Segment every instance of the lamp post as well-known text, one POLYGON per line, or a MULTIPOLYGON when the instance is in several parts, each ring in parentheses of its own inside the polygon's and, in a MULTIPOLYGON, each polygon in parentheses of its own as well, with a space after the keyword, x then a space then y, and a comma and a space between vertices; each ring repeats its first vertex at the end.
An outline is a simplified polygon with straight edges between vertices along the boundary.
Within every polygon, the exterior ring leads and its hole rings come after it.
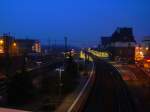
POLYGON ((62 80, 62 71, 64 71, 64 69, 62 68, 57 68, 56 71, 58 71, 59 75, 59 97, 61 97, 62 89, 61 89, 63 85, 62 80))
POLYGON ((64 69, 60 68, 58 68, 55 70, 59 72, 59 85, 62 86, 63 85, 62 82, 62 71, 64 71, 64 69))
POLYGON ((13 42, 12 47, 12 53, 15 57, 17 54, 17 43, 15 42, 13 42))

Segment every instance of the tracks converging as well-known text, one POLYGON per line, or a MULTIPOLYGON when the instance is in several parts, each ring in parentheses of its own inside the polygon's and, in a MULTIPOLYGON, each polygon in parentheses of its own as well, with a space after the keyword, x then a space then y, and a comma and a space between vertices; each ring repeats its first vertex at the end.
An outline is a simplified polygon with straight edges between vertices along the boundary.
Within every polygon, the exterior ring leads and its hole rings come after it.
POLYGON ((122 79, 119 72, 113 66, 106 62, 98 59, 95 61, 96 65, 96 69, 95 67, 96 75, 96 79, 95 84, 88 99, 84 109, 83 111, 86 112, 123 112, 136 112, 134 105, 134 103, 131 96, 127 86, 123 80, 122 79))

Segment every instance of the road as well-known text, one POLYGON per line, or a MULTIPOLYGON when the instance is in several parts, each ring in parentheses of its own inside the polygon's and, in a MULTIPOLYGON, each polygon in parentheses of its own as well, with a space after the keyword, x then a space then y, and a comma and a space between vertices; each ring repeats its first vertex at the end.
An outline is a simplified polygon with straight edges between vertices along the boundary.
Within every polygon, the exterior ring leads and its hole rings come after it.
POLYGON ((84 109, 83 108, 83 112, 136 112, 134 104, 132 98, 126 85, 122 79, 118 71, 113 67, 109 64, 99 59, 95 61, 96 68, 96 80, 94 86, 88 99, 84 109))

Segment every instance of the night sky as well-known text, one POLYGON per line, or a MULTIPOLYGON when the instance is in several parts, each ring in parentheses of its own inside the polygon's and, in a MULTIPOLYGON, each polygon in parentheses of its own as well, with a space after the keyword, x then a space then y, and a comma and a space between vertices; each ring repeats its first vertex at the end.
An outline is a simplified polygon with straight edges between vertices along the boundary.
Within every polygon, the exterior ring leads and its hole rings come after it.
POLYGON ((36 38, 40 39, 43 43, 47 43, 48 40, 51 40, 52 44, 56 39, 57 44, 63 43, 64 36, 68 36, 69 40, 69 43, 75 45, 80 46, 84 46, 97 44, 101 36, 107 36, 111 35, 114 30, 118 27, 134 27, 134 33, 136 40, 140 41, 144 36, 150 35, 150 0, 0 0, 0 34, 10 32, 14 36, 18 38, 36 38))

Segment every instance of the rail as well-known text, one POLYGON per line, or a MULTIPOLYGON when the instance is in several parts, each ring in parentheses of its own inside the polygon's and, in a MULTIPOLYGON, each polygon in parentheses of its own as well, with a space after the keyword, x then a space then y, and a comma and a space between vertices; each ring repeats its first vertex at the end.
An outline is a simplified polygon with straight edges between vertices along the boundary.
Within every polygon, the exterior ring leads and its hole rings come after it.
POLYGON ((95 80, 94 67, 94 63, 93 61, 92 70, 90 73, 90 76, 83 88, 80 92, 79 94, 73 103, 70 107, 67 112, 78 112, 82 111, 83 108, 86 102, 92 88, 95 80))

